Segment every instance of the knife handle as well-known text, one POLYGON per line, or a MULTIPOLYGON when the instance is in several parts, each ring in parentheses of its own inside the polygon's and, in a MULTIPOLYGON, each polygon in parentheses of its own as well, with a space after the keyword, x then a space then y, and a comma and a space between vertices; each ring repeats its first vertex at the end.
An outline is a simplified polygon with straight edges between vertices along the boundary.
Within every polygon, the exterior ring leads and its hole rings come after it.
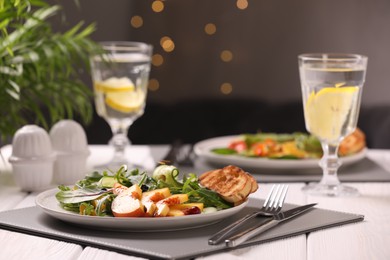
POLYGON ((279 221, 276 220, 272 218, 270 218, 264 222, 260 225, 253 227, 247 229, 225 240, 225 243, 227 247, 234 247, 239 245, 251 238, 266 231, 267 230, 277 225, 279 221))
POLYGON ((258 214, 258 212, 254 212, 249 214, 248 214, 242 218, 239 219, 228 226, 224 228, 211 237, 208 241, 208 244, 211 245, 215 245, 217 244, 238 229, 242 224, 248 220, 253 218, 257 216, 258 214))

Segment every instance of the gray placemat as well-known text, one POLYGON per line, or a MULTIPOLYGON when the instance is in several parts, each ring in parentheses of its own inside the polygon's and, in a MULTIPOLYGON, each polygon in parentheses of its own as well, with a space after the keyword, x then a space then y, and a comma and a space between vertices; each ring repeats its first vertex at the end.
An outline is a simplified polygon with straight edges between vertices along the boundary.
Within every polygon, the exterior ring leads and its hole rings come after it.
MULTIPOLYGON (((151 259, 188 259, 229 250, 224 244, 216 245, 208 245, 208 238, 219 230, 258 207, 264 202, 257 199, 250 199, 247 207, 237 214, 218 223, 201 228, 160 232, 124 232, 95 230, 69 224, 56 219, 46 214, 39 207, 32 207, 0 212, 0 228, 59 240, 78 244, 85 246, 90 246, 130 255, 139 256, 151 259)), ((302 234, 322 229, 363 220, 365 216, 328 210, 313 208, 306 213, 283 223, 268 231, 242 244, 239 248, 302 234)), ((283 207, 288 209, 296 205, 288 204, 283 207)), ((263 218, 257 218, 252 221, 263 221, 263 218)))

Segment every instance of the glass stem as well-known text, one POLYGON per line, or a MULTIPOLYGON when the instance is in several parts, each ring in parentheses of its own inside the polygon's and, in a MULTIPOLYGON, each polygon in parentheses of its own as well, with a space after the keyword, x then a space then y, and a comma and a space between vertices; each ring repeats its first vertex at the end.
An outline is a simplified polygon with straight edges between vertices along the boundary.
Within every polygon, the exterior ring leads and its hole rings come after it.
POLYGON ((126 147, 130 144, 130 140, 127 136, 129 127, 129 125, 123 125, 117 126, 119 125, 112 124, 111 128, 113 133, 113 136, 109 143, 111 145, 114 147, 114 156, 113 160, 116 161, 124 161, 125 159, 125 151, 126 147))
POLYGON ((319 163, 320 166, 323 170, 323 175, 322 179, 320 183, 324 185, 333 186, 339 185, 341 183, 340 182, 337 175, 338 168, 341 166, 341 162, 339 161, 338 154, 338 145, 333 145, 325 143, 322 143, 323 153, 324 153, 322 158, 319 163))

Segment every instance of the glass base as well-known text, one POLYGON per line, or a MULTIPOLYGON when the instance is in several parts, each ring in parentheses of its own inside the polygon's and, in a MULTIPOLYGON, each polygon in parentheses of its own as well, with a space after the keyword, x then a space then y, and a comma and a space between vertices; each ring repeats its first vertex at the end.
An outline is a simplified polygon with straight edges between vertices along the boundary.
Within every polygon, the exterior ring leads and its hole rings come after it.
POLYGON ((343 185, 341 184, 333 185, 329 185, 318 183, 313 183, 301 188, 303 189, 301 190, 310 195, 321 196, 334 197, 359 196, 359 191, 355 188, 348 186, 343 185))

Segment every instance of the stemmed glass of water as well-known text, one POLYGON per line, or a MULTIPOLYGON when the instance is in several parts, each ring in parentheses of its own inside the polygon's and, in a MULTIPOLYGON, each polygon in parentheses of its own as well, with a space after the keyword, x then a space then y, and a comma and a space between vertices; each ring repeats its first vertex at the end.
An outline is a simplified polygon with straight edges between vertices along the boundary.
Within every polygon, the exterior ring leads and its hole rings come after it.
POLYGON ((147 93, 152 51, 152 46, 148 44, 139 42, 102 42, 101 45, 105 54, 95 56, 91 58, 91 72, 94 89, 95 103, 96 110, 98 115, 106 120, 112 130, 113 136, 109 143, 114 147, 114 155, 109 163, 97 167, 98 169, 102 167, 115 170, 115 168, 123 164, 132 165, 127 159, 125 155, 126 148, 130 143, 128 136, 128 130, 135 120, 143 115, 147 93))
POLYGON ((310 194, 330 196, 358 195, 358 190, 352 187, 342 185, 338 179, 337 172, 341 164, 338 157, 338 147, 343 138, 353 132, 356 128, 359 114, 362 90, 365 79, 367 63, 367 57, 361 55, 349 54, 334 54, 321 53, 317 54, 303 54, 298 56, 306 129, 320 140, 323 151, 323 156, 319 163, 323 171, 323 176, 320 183, 314 183, 306 186, 302 189, 310 194))

